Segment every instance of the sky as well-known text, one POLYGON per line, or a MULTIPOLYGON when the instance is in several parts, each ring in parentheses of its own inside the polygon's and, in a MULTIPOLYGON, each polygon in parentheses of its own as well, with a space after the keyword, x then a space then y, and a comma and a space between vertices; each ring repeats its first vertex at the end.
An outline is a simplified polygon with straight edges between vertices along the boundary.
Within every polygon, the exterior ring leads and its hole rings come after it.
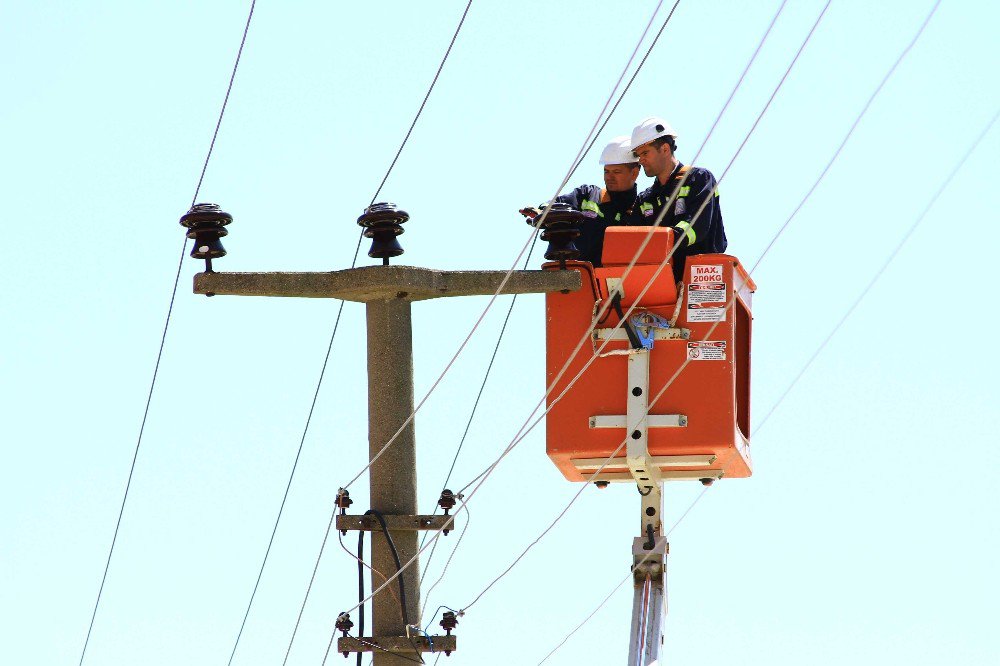
MULTIPOLYGON (((997 594, 998 361, 991 253, 997 242, 999 127, 989 132, 858 307, 783 399, 786 390, 907 232, 1000 106, 994 3, 944 0, 916 44, 875 99, 825 177, 793 216, 880 81, 928 15, 933 2, 834 0, 807 47, 719 188, 730 252, 751 267, 791 217, 754 274, 752 478, 720 481, 704 494, 671 535, 665 664, 994 664, 1000 656, 993 636, 997 594)), ((8 234, 0 252, 4 271, 0 419, 0 664, 78 664, 132 462, 184 236, 177 220, 191 205, 250 6, 245 2, 94 2, 5 3, 0 8, 0 185, 8 234)), ((185 258, 130 491, 84 664, 228 664, 302 435, 338 307, 337 301, 194 296, 190 282, 202 263, 185 258)), ((355 220, 372 198, 434 75, 466 2, 262 2, 256 6, 237 76, 198 200, 216 202, 234 216, 219 271, 328 271, 349 267, 358 232, 355 220)), ((509 269, 530 235, 516 209, 552 197, 591 131, 656 5, 649 0, 549 2, 475 0, 442 75, 380 196, 409 211, 400 264, 446 269, 509 269)), ((790 0, 715 129, 709 131, 781 3, 684 0, 598 141, 598 147, 651 114, 666 117, 677 130, 679 158, 722 173, 824 5, 818 0, 790 0)), ((459 651, 439 664, 539 664, 627 576, 639 502, 634 489, 620 483, 602 492, 589 486, 543 539, 459 621, 459 651)), ((276 664, 284 658, 338 489, 363 468, 367 455, 364 309, 346 304, 285 510, 233 665, 276 664)), ((580 487, 565 481, 545 455, 543 428, 536 429, 507 457, 469 505, 468 532, 439 585, 444 555, 435 555, 424 591, 429 607, 464 608, 553 522, 580 487)), ((460 487, 500 455, 545 390, 543 296, 519 297, 453 477, 460 487)), ((467 420, 510 301, 500 297, 416 419, 420 503, 431 512, 467 420)), ((320 665, 336 614, 356 601, 356 561, 333 541, 326 549, 287 663, 320 665)), ((415 394, 424 396, 488 303, 476 297, 422 302, 414 305, 415 394)), ((545 664, 620 663, 626 660, 632 592, 627 582, 545 664)), ((699 484, 672 484, 664 492, 666 523, 677 522, 702 492, 699 484)), ((600 182, 595 149, 568 185, 600 182)), ((351 488, 357 511, 367 510, 365 479, 351 488)))

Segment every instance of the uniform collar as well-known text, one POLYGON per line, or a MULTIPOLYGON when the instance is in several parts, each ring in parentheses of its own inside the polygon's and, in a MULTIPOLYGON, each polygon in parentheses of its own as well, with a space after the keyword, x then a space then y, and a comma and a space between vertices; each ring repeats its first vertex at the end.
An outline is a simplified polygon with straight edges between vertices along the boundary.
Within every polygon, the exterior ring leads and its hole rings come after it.
POLYGON ((665 185, 661 185, 658 178, 654 178, 654 182, 651 188, 655 191, 662 191, 668 189, 673 181, 674 178, 678 172, 684 165, 683 163, 678 160, 678 162, 674 169, 669 176, 665 185))
MULTIPOLYGON (((637 195, 637 184, 633 184, 630 190, 623 191, 619 194, 621 198, 630 198, 634 200, 637 195)), ((602 204, 611 202, 612 198, 612 192, 611 192, 605 188, 601 188, 600 195, 600 202, 602 204)))

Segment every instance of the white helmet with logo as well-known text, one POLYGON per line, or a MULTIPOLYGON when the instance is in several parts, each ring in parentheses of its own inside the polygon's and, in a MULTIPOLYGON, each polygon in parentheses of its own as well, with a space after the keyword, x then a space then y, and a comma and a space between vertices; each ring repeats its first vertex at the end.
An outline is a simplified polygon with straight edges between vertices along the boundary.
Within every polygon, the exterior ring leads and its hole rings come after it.
POLYGON ((677 134, 669 123, 664 119, 657 117, 650 117, 645 119, 633 129, 631 136, 631 146, 633 150, 643 145, 661 137, 677 137, 677 134))
POLYGON ((633 164, 637 162, 637 158, 633 155, 629 137, 622 135, 614 138, 603 150, 600 159, 600 165, 610 165, 633 164))

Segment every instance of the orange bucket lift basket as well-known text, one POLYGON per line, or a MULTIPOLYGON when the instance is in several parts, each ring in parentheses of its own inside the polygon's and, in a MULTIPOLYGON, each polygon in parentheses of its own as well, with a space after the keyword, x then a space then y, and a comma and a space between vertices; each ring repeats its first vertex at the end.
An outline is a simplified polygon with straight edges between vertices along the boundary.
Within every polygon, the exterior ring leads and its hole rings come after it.
MULTIPOLYGON (((635 482, 641 487, 657 485, 662 481, 692 479, 708 482, 723 477, 746 477, 751 474, 750 413, 751 298, 756 287, 736 257, 723 254, 692 255, 686 261, 680 295, 674 278, 671 261, 661 268, 675 241, 672 229, 643 227, 614 227, 607 229, 600 269, 581 261, 566 261, 566 269, 581 272, 583 288, 573 293, 551 293, 546 296, 547 385, 555 384, 547 398, 547 453, 568 481, 635 482), (595 315, 611 301, 618 298, 620 308, 610 307, 589 333, 595 315), (629 274, 624 272, 651 231, 652 235, 629 274), (575 378, 607 339, 608 343, 579 378, 575 378), (632 331, 625 331, 620 325, 619 309, 632 331), (581 338, 586 338, 578 353, 570 359, 581 338), (560 397, 572 380, 572 387, 560 397)), ((548 270, 560 270, 555 262, 542 266, 548 270)))

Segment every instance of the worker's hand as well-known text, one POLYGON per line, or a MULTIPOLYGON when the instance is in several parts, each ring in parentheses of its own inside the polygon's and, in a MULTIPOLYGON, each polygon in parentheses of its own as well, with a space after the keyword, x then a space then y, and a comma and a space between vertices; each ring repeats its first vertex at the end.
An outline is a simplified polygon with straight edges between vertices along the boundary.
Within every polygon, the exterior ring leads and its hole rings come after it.
POLYGON ((536 207, 525 207, 517 211, 521 214, 528 219, 535 219, 542 212, 536 207))

